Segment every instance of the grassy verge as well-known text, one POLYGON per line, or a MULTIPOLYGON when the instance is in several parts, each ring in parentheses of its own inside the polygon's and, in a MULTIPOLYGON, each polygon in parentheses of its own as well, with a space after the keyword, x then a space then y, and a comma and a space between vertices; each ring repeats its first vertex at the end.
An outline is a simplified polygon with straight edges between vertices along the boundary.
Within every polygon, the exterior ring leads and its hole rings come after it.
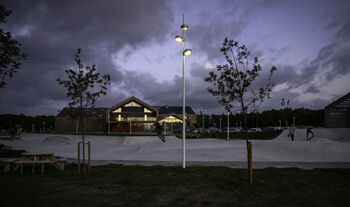
MULTIPOLYGON (((248 133, 248 137, 249 139, 258 140, 270 140, 275 138, 279 136, 282 132, 282 130, 277 130, 275 131, 270 131, 254 132, 250 132, 248 133)), ((206 133, 196 134, 192 133, 186 134, 186 138, 190 139, 203 138, 210 138, 227 139, 227 132, 218 132, 216 133, 206 133)), ((245 132, 233 132, 229 135, 231 140, 240 139, 245 139, 245 132)), ((181 134, 176 136, 179 138, 183 138, 181 134)))
POLYGON ((247 169, 232 169, 224 167, 189 167, 184 170, 180 167, 167 167, 155 166, 151 167, 110 165, 94 167, 92 174, 85 176, 76 175, 76 165, 68 165, 64 172, 60 172, 53 168, 49 168, 43 175, 39 173, 31 174, 31 168, 27 167, 22 177, 17 173, 8 173, 0 172, 0 206, 82 206, 86 207, 93 206, 270 206, 350 206, 350 169, 321 169, 305 170, 294 168, 279 169, 273 168, 254 170, 254 185, 248 185, 247 169))

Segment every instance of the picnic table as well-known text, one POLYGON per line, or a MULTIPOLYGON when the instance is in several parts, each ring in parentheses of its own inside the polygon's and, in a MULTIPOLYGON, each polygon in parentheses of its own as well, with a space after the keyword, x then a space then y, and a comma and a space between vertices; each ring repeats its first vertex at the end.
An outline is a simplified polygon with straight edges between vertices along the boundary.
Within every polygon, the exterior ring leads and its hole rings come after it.
POLYGON ((52 152, 38 152, 30 153, 24 152, 26 153, 21 153, 22 156, 20 160, 11 160, 5 161, 5 171, 9 171, 10 169, 11 164, 14 163, 15 167, 15 172, 20 166, 21 170, 21 174, 23 174, 23 166, 26 165, 32 165, 32 173, 36 172, 35 171, 35 167, 37 164, 41 165, 41 171, 43 174, 44 170, 44 165, 46 164, 50 164, 55 165, 56 168, 62 171, 64 170, 65 164, 68 158, 56 158, 52 152))

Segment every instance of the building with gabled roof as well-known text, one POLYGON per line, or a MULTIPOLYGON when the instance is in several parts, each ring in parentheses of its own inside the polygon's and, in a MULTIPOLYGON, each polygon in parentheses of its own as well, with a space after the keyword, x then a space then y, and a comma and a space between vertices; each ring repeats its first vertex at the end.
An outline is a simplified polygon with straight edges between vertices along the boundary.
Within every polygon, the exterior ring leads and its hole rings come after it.
MULTIPOLYGON (((153 124, 156 122, 160 122, 164 127, 166 132, 173 131, 181 127, 182 121, 182 106, 152 106, 133 96, 109 108, 100 108, 84 109, 84 124, 86 132, 130 132, 146 132, 153 131, 153 124)), ((56 131, 61 133, 72 132, 80 132, 79 128, 80 122, 78 114, 79 112, 77 108, 64 108, 56 117, 56 131)), ((185 109, 186 113, 186 125, 193 126, 196 122, 196 116, 191 107, 187 106, 185 109)))
POLYGON ((326 127, 335 128, 345 128, 350 127, 350 93, 348 93, 325 107, 325 125, 326 127))

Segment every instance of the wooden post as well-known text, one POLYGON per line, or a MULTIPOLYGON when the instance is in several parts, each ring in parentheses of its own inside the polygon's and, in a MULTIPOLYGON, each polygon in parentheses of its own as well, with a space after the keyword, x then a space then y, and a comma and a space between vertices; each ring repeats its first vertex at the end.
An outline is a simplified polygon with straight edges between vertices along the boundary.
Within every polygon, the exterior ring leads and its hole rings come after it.
POLYGON ((252 143, 250 142, 248 142, 248 158, 249 174, 249 183, 252 184, 253 182, 253 175, 252 160, 252 143))
POLYGON ((78 174, 80 174, 80 143, 82 142, 78 142, 78 159, 77 157, 78 161, 78 174))
POLYGON ((91 173, 91 143, 92 142, 88 141, 88 173, 91 173))
POLYGON ((78 129, 78 121, 76 121, 76 132, 77 134, 79 130, 78 129))

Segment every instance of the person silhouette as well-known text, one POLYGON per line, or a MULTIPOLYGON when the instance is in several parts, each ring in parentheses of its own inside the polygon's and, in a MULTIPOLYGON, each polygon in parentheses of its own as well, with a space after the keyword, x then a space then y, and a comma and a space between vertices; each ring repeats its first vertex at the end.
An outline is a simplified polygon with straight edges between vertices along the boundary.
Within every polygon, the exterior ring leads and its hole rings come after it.
POLYGON ((309 142, 314 136, 314 132, 313 134, 312 128, 313 127, 309 126, 307 128, 307 136, 306 137, 309 142), (309 135, 309 134, 311 134, 310 138, 309 135))
POLYGON ((290 136, 292 141, 294 141, 294 137, 296 129, 293 124, 289 127, 289 132, 288 136, 290 136))
POLYGON ((157 122, 152 125, 155 127, 154 132, 156 132, 158 136, 161 140, 163 142, 165 142, 165 138, 163 134, 162 135, 163 129, 163 127, 157 122))

